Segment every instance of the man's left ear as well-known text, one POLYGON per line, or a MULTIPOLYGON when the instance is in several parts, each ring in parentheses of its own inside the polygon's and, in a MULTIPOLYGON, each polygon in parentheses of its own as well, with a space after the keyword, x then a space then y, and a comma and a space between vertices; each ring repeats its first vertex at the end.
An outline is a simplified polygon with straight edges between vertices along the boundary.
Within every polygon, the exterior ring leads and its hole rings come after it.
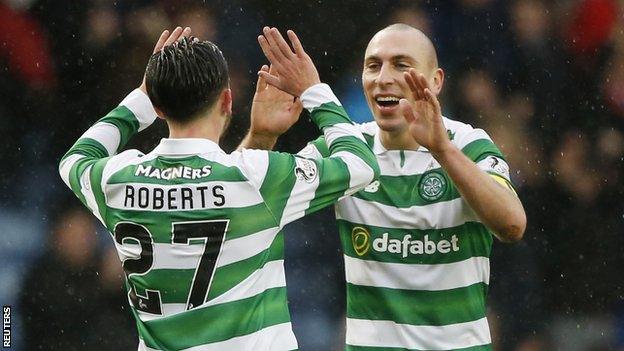
POLYGON ((157 117, 164 120, 165 119, 164 114, 161 110, 154 106, 154 109, 157 114, 157 117))
POLYGON ((436 69, 436 70, 434 74, 433 83, 433 93, 436 95, 440 94, 441 91, 443 86, 444 80, 444 71, 440 68, 436 69))
POLYGON ((223 90, 222 94, 221 105, 221 112, 227 116, 231 116, 232 114, 232 109, 233 99, 231 89, 228 88, 223 90))

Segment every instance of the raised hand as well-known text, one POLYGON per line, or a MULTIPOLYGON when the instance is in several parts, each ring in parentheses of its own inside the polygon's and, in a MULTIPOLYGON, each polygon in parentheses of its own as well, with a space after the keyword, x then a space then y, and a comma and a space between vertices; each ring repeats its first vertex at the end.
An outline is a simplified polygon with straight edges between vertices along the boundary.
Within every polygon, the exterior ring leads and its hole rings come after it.
POLYGON ((401 110, 405 118, 409 125, 409 131, 417 143, 425 147, 434 154, 442 152, 452 145, 450 141, 442 118, 440 105, 438 99, 432 91, 424 75, 416 73, 415 69, 411 69, 404 73, 404 77, 413 95, 414 103, 412 103, 406 99, 401 99, 399 102, 401 110))
POLYGON ((284 39, 279 31, 275 28, 263 27, 263 35, 258 36, 258 40, 263 52, 274 68, 277 75, 273 75, 266 71, 259 71, 258 74, 269 84, 285 92, 298 97, 308 88, 321 82, 315 66, 311 59, 305 52, 296 34, 292 30, 286 31, 292 45, 292 49, 284 39))
MULTIPOLYGON (((259 75, 251 109, 251 124, 250 133, 257 137, 263 137, 276 138, 288 130, 293 124, 297 122, 302 110, 302 105, 299 99, 268 84, 262 75, 259 75)), ((269 67, 265 65, 259 70, 273 76, 277 76, 273 66, 269 67)))
MULTIPOLYGON (((164 30, 156 43, 152 54, 156 53, 161 50, 165 47, 172 44, 181 38, 189 36, 191 33, 191 28, 187 27, 183 28, 178 26, 170 34, 169 30, 164 30)), ((147 94, 146 85, 146 80, 144 75, 142 83, 140 87, 139 87, 143 92, 147 94)))

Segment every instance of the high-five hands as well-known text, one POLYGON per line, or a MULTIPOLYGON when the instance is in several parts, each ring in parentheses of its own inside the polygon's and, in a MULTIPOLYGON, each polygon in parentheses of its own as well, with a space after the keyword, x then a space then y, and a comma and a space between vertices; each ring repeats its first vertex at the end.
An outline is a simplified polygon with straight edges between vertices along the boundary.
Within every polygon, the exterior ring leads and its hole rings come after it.
POLYGON ((432 91, 424 75, 417 73, 413 68, 404 73, 404 77, 413 95, 414 103, 412 103, 406 99, 401 99, 399 102, 401 110, 405 118, 409 125, 409 131, 417 143, 427 148, 434 156, 443 152, 452 146, 442 119, 440 104, 436 96, 432 91))
POLYGON ((290 30, 286 32, 292 45, 292 49, 284 39, 279 31, 275 28, 263 27, 263 35, 258 36, 258 40, 263 52, 273 67, 277 76, 261 69, 258 73, 267 83, 285 92, 298 97, 308 88, 321 82, 315 66, 311 59, 304 50, 296 34, 290 30))
MULTIPOLYGON (((297 122, 302 111, 302 105, 299 99, 268 84, 262 75, 259 75, 251 110, 251 122, 250 131, 255 138, 261 137, 272 138, 277 138, 297 122)), ((264 65, 260 70, 271 75, 276 76, 275 68, 264 65)))
MULTIPOLYGON (((164 30, 158 40, 153 50, 153 54, 172 44, 181 38, 189 36, 191 33, 191 28, 187 27, 183 28, 178 26, 170 34, 169 30, 164 30)), ((139 87, 143 92, 147 94, 146 83, 145 75, 144 75, 142 83, 140 87, 139 87)))

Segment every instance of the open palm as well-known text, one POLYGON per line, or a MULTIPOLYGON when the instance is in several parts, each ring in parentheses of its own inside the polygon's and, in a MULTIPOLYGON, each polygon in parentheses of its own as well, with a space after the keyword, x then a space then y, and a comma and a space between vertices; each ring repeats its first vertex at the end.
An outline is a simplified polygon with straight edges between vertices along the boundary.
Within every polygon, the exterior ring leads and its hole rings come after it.
MULTIPOLYGON (((259 76, 253 100, 251 111, 251 129, 254 133, 269 136, 277 137, 286 132, 291 126, 297 122, 302 111, 302 105, 299 99, 272 86, 267 84, 263 76, 259 76)), ((261 71, 276 74, 266 65, 262 67, 261 71)))
POLYGON ((417 74, 415 70, 411 69, 404 76, 407 83, 413 95, 414 99, 413 103, 405 99, 400 99, 400 105, 402 112, 408 123, 410 133, 417 143, 425 147, 429 150, 434 153, 443 149, 450 143, 447 134, 442 118, 440 105, 438 100, 431 90, 425 77, 421 74, 417 74))

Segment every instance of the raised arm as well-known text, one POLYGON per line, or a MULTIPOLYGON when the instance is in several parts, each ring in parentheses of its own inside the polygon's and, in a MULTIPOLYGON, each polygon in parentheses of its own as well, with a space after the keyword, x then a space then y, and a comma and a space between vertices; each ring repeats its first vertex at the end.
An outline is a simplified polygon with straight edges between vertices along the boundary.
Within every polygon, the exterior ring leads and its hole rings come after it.
POLYGON ((321 83, 313 63, 304 51, 297 37, 292 31, 287 32, 294 48, 294 53, 276 29, 264 28, 264 35, 259 38, 263 51, 275 69, 275 75, 263 70, 259 73, 268 83, 294 96, 299 96, 304 107, 310 112, 312 121, 323 131, 329 151, 329 157, 312 160, 290 154, 252 150, 243 151, 243 159, 248 161, 246 169, 254 169, 251 173, 256 175, 255 180, 266 203, 282 226, 307 214, 332 204, 343 196, 348 195, 366 186, 379 175, 379 168, 372 152, 358 128, 351 121, 328 85, 321 83))
POLYGON ((440 105, 436 96, 432 93, 424 76, 411 69, 405 76, 406 81, 415 97, 416 102, 413 106, 407 99, 401 99, 400 104, 404 115, 409 124, 410 133, 418 143, 428 149, 453 181, 462 196, 482 221, 501 241, 514 242, 522 238, 526 225, 526 216, 521 203, 505 175, 500 172, 487 173, 461 151, 449 140, 442 118, 440 105))
MULTIPOLYGON (((103 215, 104 203, 99 181, 102 175, 103 169, 110 157, 117 154, 134 134, 146 128, 158 117, 147 95, 144 77, 142 85, 133 91, 114 109, 88 129, 74 144, 62 158, 59 165, 60 176, 82 202, 102 221, 103 215)), ((162 33, 154 48, 154 53, 171 44, 181 37, 190 35, 191 29, 178 27, 171 34, 167 29, 162 33)))

